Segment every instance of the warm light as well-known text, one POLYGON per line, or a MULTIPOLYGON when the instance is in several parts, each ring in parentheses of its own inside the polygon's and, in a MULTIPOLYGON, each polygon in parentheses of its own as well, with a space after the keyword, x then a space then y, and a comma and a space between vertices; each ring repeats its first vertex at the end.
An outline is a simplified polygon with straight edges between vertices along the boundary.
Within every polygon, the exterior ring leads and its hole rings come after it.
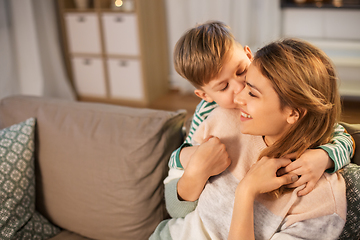
POLYGON ((121 0, 116 0, 115 3, 114 3, 116 7, 121 7, 123 5, 123 1, 121 0))
POLYGON ((343 5, 343 1, 341 0, 333 0, 333 5, 336 7, 341 7, 343 5))

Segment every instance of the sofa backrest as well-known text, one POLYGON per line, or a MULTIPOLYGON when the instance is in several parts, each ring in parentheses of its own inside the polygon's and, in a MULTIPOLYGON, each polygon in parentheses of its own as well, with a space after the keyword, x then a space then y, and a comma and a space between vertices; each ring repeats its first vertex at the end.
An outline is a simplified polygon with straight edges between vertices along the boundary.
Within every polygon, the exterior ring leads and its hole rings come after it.
POLYGON ((343 122, 341 122, 341 125, 343 125, 347 131, 353 138, 355 142, 355 150, 353 158, 352 157, 351 162, 355 163, 358 165, 360 165, 360 129, 360 124, 351 124, 343 122))
MULTIPOLYGON (((37 118, 36 137, 36 144, 37 208, 50 220, 60 227, 87 237, 96 239, 147 239, 160 221, 166 217, 166 212, 163 201, 163 179, 167 174, 167 163, 171 152, 183 142, 182 128, 185 116, 185 111, 173 112, 155 110, 130 108, 105 104, 77 102, 35 97, 16 96, 3 99, 0 104, 0 129, 7 127, 33 117, 37 118)), ((341 123, 354 138, 358 149, 360 145, 360 124, 341 123)), ((360 150, 356 150, 352 161, 360 166, 360 150)))
POLYGON ((168 169, 167 165, 171 152, 179 147, 183 140, 182 129, 186 112, 182 111, 174 112, 146 109, 124 107, 106 104, 90 103, 84 103, 35 97, 16 96, 2 99, 0 106, 0 128, 7 127, 31 117, 35 117, 37 122, 35 143, 36 155, 35 163, 36 175, 37 208, 45 216, 55 224, 65 229, 93 239, 147 239, 161 220, 166 217, 163 195, 163 180, 166 176, 168 169))

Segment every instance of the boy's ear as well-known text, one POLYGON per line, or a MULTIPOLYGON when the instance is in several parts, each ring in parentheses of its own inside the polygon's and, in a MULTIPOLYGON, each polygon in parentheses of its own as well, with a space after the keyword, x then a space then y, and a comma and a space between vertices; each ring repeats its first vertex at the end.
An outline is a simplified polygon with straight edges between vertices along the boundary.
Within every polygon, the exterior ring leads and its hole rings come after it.
POLYGON ((207 95, 209 94, 206 94, 203 90, 199 89, 195 89, 194 91, 195 95, 204 100, 208 102, 213 102, 212 98, 207 95))
POLYGON ((251 62, 253 59, 253 55, 249 46, 245 46, 244 49, 245 53, 251 62))

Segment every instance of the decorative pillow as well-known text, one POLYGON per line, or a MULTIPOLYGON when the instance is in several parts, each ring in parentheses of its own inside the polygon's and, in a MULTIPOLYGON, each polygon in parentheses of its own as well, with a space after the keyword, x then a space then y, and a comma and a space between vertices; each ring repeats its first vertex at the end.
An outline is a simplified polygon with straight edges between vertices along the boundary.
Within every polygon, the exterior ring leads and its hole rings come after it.
POLYGON ((35 211, 35 185, 34 162, 34 139, 35 119, 31 118, 21 123, 14 125, 6 129, 0 130, 0 239, 46 239, 51 237, 60 232, 60 229, 54 226, 43 217, 39 213, 35 211))
POLYGON ((360 239, 360 166, 352 163, 351 162, 348 166, 344 167, 343 171, 341 171, 346 183, 347 210, 346 223, 342 233, 339 238, 340 240, 351 239, 360 239))

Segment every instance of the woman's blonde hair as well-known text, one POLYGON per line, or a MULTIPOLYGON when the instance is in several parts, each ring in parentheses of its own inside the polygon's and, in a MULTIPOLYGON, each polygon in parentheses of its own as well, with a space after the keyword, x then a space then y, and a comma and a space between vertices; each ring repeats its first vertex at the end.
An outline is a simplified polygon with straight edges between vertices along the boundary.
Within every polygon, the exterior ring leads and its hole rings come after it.
POLYGON ((279 158, 289 153, 296 153, 298 158, 306 149, 314 148, 329 142, 333 134, 335 123, 339 120, 341 109, 340 97, 338 90, 337 76, 333 65, 330 60, 323 51, 307 42, 301 40, 291 39, 280 40, 269 44, 258 51, 255 56, 253 62, 260 70, 263 76, 270 80, 280 99, 281 108, 287 106, 298 112, 299 118, 297 122, 276 142, 262 152, 259 159, 264 156, 279 158))
POLYGON ((196 88, 200 88, 218 75, 224 64, 229 57, 229 50, 232 49, 235 39, 228 26, 221 22, 217 21, 212 21, 197 26, 187 31, 178 41, 175 47, 173 57, 174 55, 174 66, 176 71, 183 77, 193 84, 196 88))

